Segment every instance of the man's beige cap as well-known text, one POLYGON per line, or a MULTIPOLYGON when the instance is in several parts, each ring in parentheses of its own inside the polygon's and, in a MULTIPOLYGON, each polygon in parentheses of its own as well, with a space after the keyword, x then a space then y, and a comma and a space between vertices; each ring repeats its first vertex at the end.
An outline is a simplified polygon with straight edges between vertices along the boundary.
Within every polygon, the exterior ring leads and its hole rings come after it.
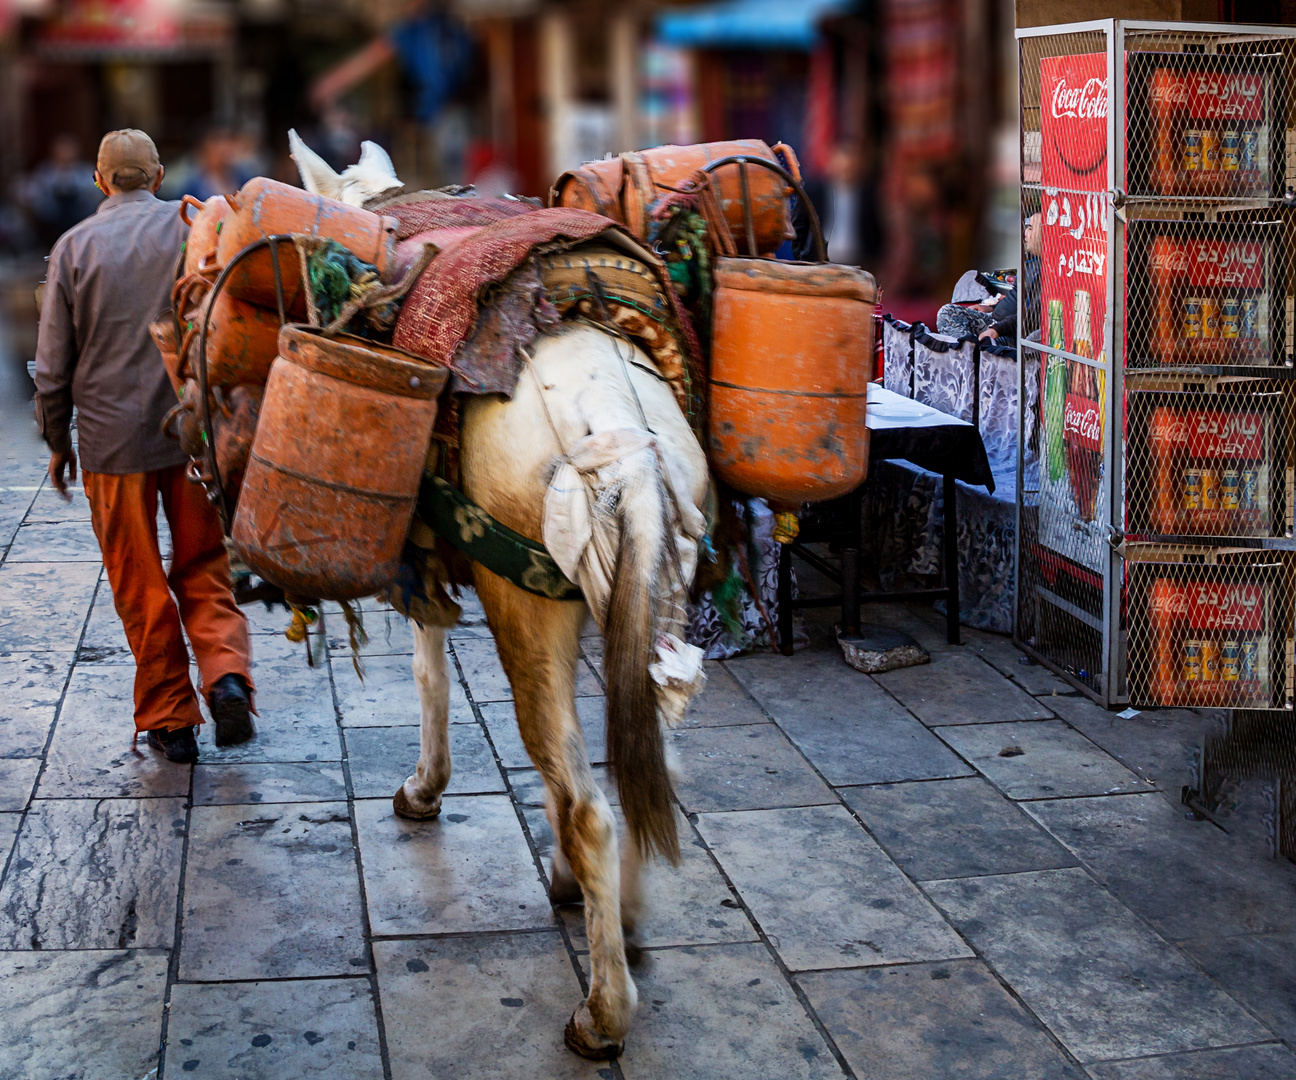
POLYGON ((123 174, 121 180, 130 178, 129 170, 136 170, 150 181, 155 178, 160 167, 160 161, 155 144, 148 134, 138 129, 123 129, 107 133, 102 139, 99 147, 96 165, 99 172, 110 183, 117 183, 119 174, 123 174))

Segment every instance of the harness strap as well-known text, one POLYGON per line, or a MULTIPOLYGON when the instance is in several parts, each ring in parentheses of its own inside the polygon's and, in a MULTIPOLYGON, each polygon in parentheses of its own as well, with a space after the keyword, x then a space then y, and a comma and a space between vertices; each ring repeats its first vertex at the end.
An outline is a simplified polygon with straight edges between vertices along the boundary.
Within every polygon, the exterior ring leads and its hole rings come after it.
POLYGON ((580 600, 584 597, 579 588, 564 575, 543 544, 519 534, 499 522, 455 487, 439 477, 424 475, 417 503, 417 515, 440 537, 471 559, 526 591, 554 600, 580 600))

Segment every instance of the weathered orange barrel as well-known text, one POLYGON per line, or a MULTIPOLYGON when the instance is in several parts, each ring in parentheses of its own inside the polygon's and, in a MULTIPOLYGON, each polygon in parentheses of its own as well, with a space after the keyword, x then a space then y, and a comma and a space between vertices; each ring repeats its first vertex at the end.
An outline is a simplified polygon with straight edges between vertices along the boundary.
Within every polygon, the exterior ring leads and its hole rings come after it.
POLYGON ((184 385, 184 376, 180 368, 179 341, 176 331, 175 321, 170 312, 161 318, 149 324, 149 334, 159 351, 166 371, 178 398, 182 397, 184 385))
MULTIPOLYGON (((761 140, 735 140, 686 146, 666 145, 584 165, 561 176, 549 193, 549 205, 588 209, 623 223, 639 238, 647 238, 653 204, 692 176, 709 162, 737 154, 778 162, 775 150, 761 140)), ((772 252, 795 234, 789 211, 791 190, 775 172, 756 165, 747 169, 753 227, 759 252, 772 252)), ((711 177, 723 213, 740 251, 746 251, 740 165, 732 164, 718 168, 711 177)), ((798 161, 790 147, 778 144, 792 174, 800 180, 798 161)))
POLYGON ((208 315, 206 356, 208 384, 224 386, 243 384, 264 385, 277 354, 280 326, 277 312, 238 299, 224 289, 218 293, 209 295, 194 323, 199 326, 204 315, 208 315))
POLYGON ((327 339, 312 328, 286 325, 280 333, 278 354, 270 373, 232 529, 233 544, 244 561, 265 579, 298 596, 342 600, 371 595, 394 580, 412 516, 436 412, 436 400, 449 372, 407 353, 346 334, 327 339))
POLYGON ((223 195, 209 197, 204 204, 191 196, 184 196, 179 212, 181 218, 191 229, 185 241, 184 256, 184 274, 201 273, 213 278, 217 272, 216 261, 218 243, 223 221, 230 209, 230 204, 223 195))
POLYGON ((562 175, 550 192, 549 205, 583 209, 625 223, 624 213, 621 202, 621 192, 624 175, 624 164, 621 156, 587 163, 562 175))
MULTIPOLYGON (((335 240, 358 258, 376 266, 380 277, 386 277, 394 255, 397 221, 260 176, 248 182, 233 198, 235 208, 223 218, 217 249, 217 262, 222 269, 228 266, 238 252, 255 241, 274 235, 304 233, 335 240)), ((249 256, 232 271, 224 286, 237 298, 277 311, 273 258, 268 247, 249 256)), ((286 310, 300 317, 305 311, 305 295, 302 285, 299 257, 291 245, 282 245, 279 254, 286 310)))
POLYGON ((849 266, 782 262, 771 260, 722 258, 716 261, 709 413, 710 459, 717 474, 737 490, 765 498, 781 510, 845 495, 864 481, 868 465, 868 434, 865 424, 867 386, 872 374, 876 284, 869 273, 849 266))

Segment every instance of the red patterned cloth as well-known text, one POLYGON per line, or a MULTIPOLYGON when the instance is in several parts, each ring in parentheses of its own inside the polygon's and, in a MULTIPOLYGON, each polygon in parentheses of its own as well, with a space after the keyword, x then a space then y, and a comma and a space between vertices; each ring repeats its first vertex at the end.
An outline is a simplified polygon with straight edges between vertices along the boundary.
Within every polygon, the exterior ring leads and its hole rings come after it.
POLYGON ((405 203, 398 201, 384 205, 376 212, 398 219, 397 241, 404 240, 421 233, 436 229, 464 226, 482 226, 534 212, 539 209, 531 203, 501 198, 479 198, 471 197, 424 200, 405 203))
MULTIPOLYGON (((442 249, 407 294, 392 337, 395 346, 438 363, 451 364, 461 343, 472 333, 478 314, 478 301, 483 289, 508 277, 536 247, 556 242, 580 244, 618 225, 607 218, 586 211, 569 208, 536 209, 492 222, 465 238, 442 249)), ((442 226, 473 224, 447 214, 442 226)), ((455 206, 448 200, 416 205, 420 211, 427 207, 455 206)), ((484 207, 506 200, 480 200, 484 207)), ((421 221, 419 231, 436 227, 421 221)), ((381 212, 392 214, 403 207, 381 212)), ((463 200, 468 205, 479 200, 463 200)))

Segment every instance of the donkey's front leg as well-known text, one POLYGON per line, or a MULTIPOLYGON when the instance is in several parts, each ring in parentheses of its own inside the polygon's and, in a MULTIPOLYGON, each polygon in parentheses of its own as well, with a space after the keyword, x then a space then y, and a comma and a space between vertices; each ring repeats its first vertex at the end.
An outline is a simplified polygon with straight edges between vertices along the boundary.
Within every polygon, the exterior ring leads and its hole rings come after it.
POLYGON ((418 688, 421 710, 420 755, 415 773, 406 780, 393 797, 394 812, 401 817, 416 820, 426 820, 440 815, 441 797, 451 777, 451 761, 448 736, 449 692, 449 673, 445 647, 445 629, 438 627, 425 628, 413 623, 414 642, 413 673, 418 688))

